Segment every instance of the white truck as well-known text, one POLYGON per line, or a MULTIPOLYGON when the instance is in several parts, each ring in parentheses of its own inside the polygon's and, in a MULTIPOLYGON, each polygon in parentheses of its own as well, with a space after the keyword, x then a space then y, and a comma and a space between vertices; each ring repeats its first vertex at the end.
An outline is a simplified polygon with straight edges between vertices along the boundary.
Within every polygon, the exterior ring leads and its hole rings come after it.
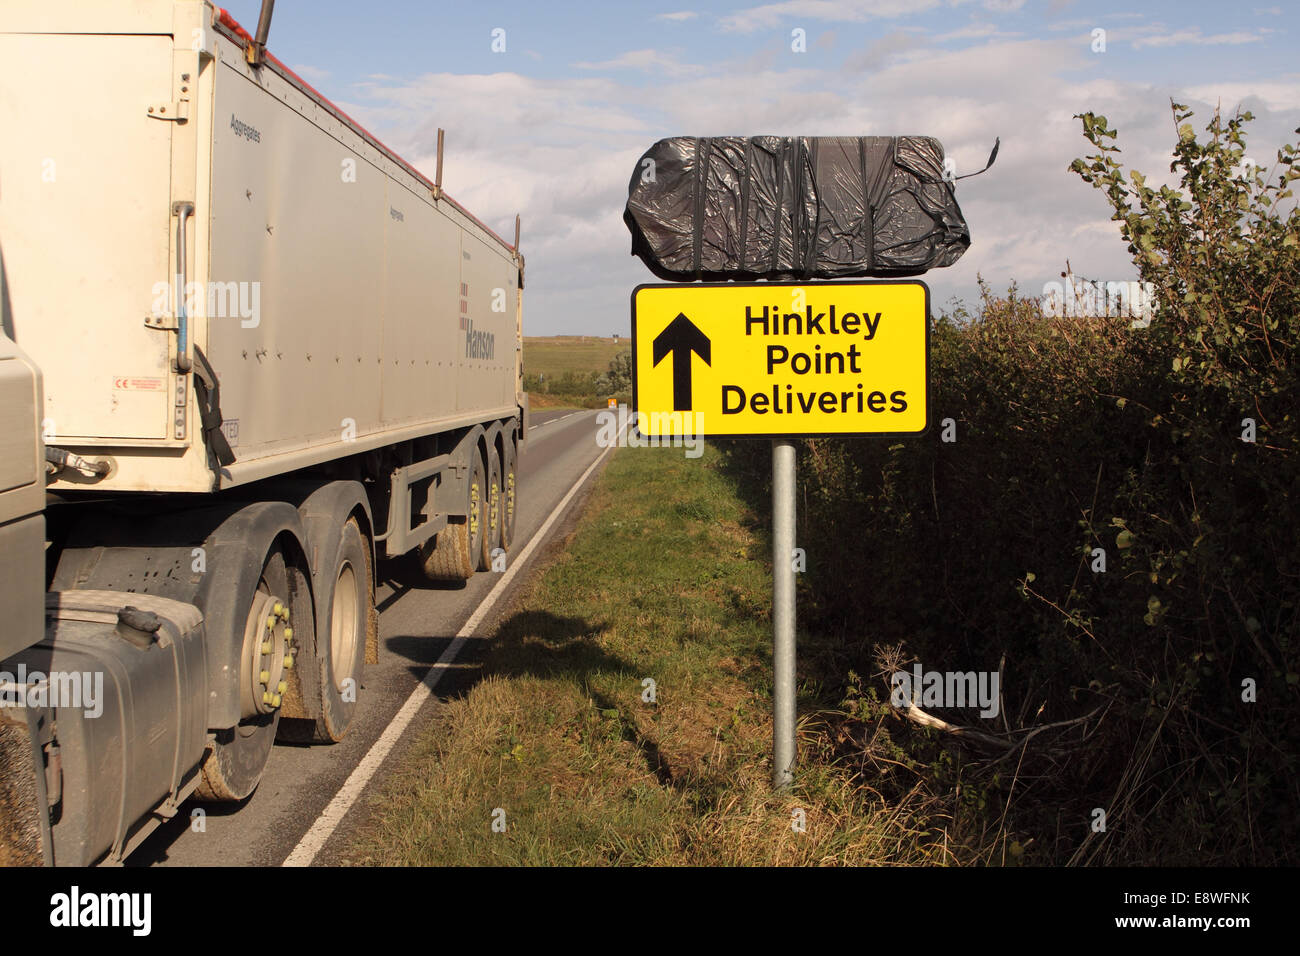
POLYGON ((514 536, 518 458, 529 414, 521 379, 523 257, 507 243, 441 191, 441 168, 432 183, 265 50, 272 3, 265 1, 256 37, 205 0, 6 0, 0 11, 0 721, 0 863, 75 865, 121 861, 188 797, 239 802, 255 789, 276 741, 336 742, 353 722, 363 664, 378 660, 375 560, 410 553, 432 580, 463 580, 501 558, 514 536))

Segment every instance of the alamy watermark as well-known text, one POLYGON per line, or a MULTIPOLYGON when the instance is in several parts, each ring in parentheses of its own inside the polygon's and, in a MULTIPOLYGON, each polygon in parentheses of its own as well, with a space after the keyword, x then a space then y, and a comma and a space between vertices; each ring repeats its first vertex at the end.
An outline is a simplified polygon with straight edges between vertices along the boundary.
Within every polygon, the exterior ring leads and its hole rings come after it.
MULTIPOLYGON (((194 282, 185 283, 183 304, 188 317, 226 318, 239 318, 242 328, 256 328, 260 323, 260 281, 244 282, 194 282)), ((174 285, 165 281, 154 282, 151 292, 153 296, 151 311, 155 318, 167 316, 179 285, 178 279, 174 285)))
POLYGON ((703 412, 637 412, 634 421, 628 406, 620 405, 616 410, 611 408, 600 411, 596 417, 598 427, 596 441, 599 448, 622 447, 638 448, 651 447, 684 447, 686 458, 699 458, 703 453, 703 412))
POLYGON ((1043 315, 1051 317, 1127 317, 1133 319, 1133 327, 1147 327, 1158 308, 1153 282, 1113 281, 1106 282, 1081 279, 1067 274, 1064 282, 1052 281, 1044 284, 1040 302, 1043 315))
POLYGON ((911 671, 897 671, 891 675, 891 705, 900 709, 913 705, 926 707, 957 708, 980 707, 980 717, 991 718, 999 715, 1000 677, 998 672, 978 671, 957 672, 923 671, 919 663, 913 666, 911 671))
POLYGON ((103 692, 104 676, 102 671, 64 672, 55 671, 48 674, 38 671, 28 671, 25 663, 19 663, 15 672, 0 671, 0 707, 14 707, 82 709, 86 718, 97 718, 103 713, 103 692))
POLYGON ((52 927, 61 928, 95 927, 100 928, 128 928, 135 937, 150 936, 152 895, 148 892, 104 892, 82 891, 78 885, 72 885, 69 891, 51 895, 49 923, 52 927))

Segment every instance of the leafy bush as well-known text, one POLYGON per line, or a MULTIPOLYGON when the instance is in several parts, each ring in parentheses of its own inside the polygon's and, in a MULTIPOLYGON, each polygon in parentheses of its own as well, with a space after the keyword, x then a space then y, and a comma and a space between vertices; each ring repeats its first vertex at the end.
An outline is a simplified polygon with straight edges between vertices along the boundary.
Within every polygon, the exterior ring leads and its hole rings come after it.
MULTIPOLYGON (((1093 153, 1070 167, 1106 194, 1143 281, 1154 283, 1160 308, 1148 328, 1134 328, 1127 317, 1054 316, 1015 289, 996 297, 984 285, 980 311, 939 316, 932 331, 932 431, 917 440, 808 440, 801 449, 800 541, 810 556, 800 617, 811 632, 801 654, 823 685, 848 687, 850 669, 871 674, 881 647, 900 644, 931 670, 1003 669, 1004 716, 1012 730, 1092 715, 1067 731, 1026 743, 1014 777, 1002 761, 974 762, 991 814, 1005 817, 1028 863, 1296 863, 1300 821, 1296 756, 1300 742, 1300 523, 1297 519, 1300 307, 1300 222, 1290 190, 1296 146, 1286 145, 1268 173, 1243 163, 1249 113, 1212 120, 1199 140, 1185 108, 1174 103, 1176 184, 1153 189, 1136 170, 1125 176, 1105 117, 1080 116, 1093 153), (825 654, 835 633, 859 637, 847 649, 825 654), (1105 833, 1089 827, 1098 806, 1108 813, 1105 833), (956 442, 943 442, 943 419, 952 419, 956 442), (1095 571, 1097 548, 1105 549, 1105 572, 1095 571)), ((770 473, 766 443, 737 443, 729 449, 734 466, 746 474, 770 473)))
POLYGON ((632 372, 631 351, 625 351, 619 353, 612 358, 605 373, 598 378, 597 383, 598 391, 614 395, 621 393, 630 393, 632 381, 632 372))

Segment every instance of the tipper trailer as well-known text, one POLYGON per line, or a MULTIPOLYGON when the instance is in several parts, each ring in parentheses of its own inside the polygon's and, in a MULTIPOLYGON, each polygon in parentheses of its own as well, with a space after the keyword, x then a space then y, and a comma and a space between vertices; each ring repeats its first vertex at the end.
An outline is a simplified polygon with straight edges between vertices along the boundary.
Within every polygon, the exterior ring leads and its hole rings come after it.
POLYGON ((238 802, 255 789, 276 740, 336 742, 353 722, 363 665, 378 661, 375 560, 409 553, 432 580, 462 580, 501 561, 514 536, 518 458, 529 415, 521 378, 523 257, 503 240, 442 191, 441 174, 431 183, 265 50, 269 1, 256 38, 206 0, 7 0, 0 12, 0 706, 0 862, 75 865, 120 861, 189 797, 238 802))

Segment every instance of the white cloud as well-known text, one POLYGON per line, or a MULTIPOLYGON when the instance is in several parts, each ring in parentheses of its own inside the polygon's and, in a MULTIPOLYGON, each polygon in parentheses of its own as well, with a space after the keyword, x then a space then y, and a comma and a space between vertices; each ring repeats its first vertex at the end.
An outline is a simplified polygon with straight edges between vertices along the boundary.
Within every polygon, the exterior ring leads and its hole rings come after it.
POLYGON ((1074 19, 1056 22, 1048 25, 1047 29, 1051 32, 1071 31, 1085 29, 1090 29, 1098 25, 1098 18, 1090 19, 1074 19))
POLYGON ((719 23, 724 30, 745 33, 774 28, 800 19, 851 23, 894 18, 921 13, 939 6, 939 0, 785 0, 780 2, 742 9, 720 18, 719 23))
POLYGON ((1300 102, 1300 75, 1289 79, 1272 82, 1201 84, 1187 88, 1186 92, 1189 97, 1212 105, 1221 103, 1225 109, 1232 109, 1239 105, 1260 105, 1271 111, 1294 110, 1300 102))
POLYGON ((698 65, 684 63, 674 56, 654 49, 643 49, 623 53, 609 60, 597 62, 577 62, 571 65, 579 69, 605 71, 619 69, 627 69, 672 76, 701 73, 704 69, 698 65))
POLYGON ((1154 47, 1168 47, 1182 45, 1237 45, 1258 42, 1263 38, 1259 33, 1238 32, 1203 35, 1198 27, 1191 30, 1183 30, 1172 33, 1140 37, 1132 42, 1133 48, 1154 47))
POLYGON ((985 21, 974 21, 955 30, 940 34, 934 37, 935 42, 944 42, 957 39, 974 39, 1007 38, 1021 36, 1022 34, 1015 32, 1000 31, 995 24, 985 21))
POLYGON ((900 31, 894 31, 879 38, 864 49, 850 54, 846 59, 844 65, 846 69, 856 71, 872 71, 878 69, 891 60, 896 61, 929 47, 923 41, 911 34, 900 31))
POLYGON ((663 20, 673 22, 681 22, 691 20, 697 18, 699 14, 693 11, 678 11, 666 13, 658 14, 655 19, 663 20))

